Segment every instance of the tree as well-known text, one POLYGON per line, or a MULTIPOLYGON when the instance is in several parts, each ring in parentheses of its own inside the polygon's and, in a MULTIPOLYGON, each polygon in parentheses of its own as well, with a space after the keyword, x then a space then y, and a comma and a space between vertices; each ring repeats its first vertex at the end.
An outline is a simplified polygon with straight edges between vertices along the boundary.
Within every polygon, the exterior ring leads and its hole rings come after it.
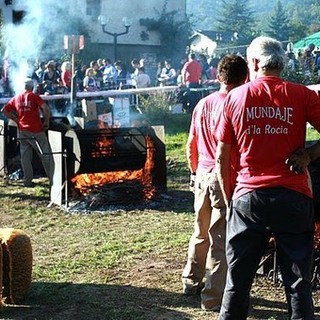
POLYGON ((217 8, 220 7, 220 0, 201 1, 197 0, 187 0, 187 12, 190 16, 190 22, 194 25, 196 30, 212 30, 216 19, 217 13, 217 8))
POLYGON ((274 9, 274 11, 269 20, 267 34, 272 37, 275 38, 280 41, 285 41, 289 39, 290 32, 289 21, 283 6, 280 0, 278 0, 278 1, 274 9))
POLYGON ((191 25, 187 17, 178 17, 179 12, 176 10, 169 12, 167 10, 167 0, 166 0, 162 9, 160 12, 156 10, 158 17, 157 19, 153 18, 148 18, 140 19, 140 24, 146 27, 147 32, 142 32, 141 36, 141 40, 148 39, 148 32, 152 31, 156 31, 160 34, 160 38, 161 44, 163 48, 163 55, 167 57, 171 57, 176 56, 180 57, 185 54, 186 48, 189 43, 189 38, 191 34, 191 25))
POLYGON ((247 0, 235 0, 229 1, 223 0, 222 5, 217 23, 218 30, 222 32, 228 32, 235 35, 234 39, 233 44, 239 45, 248 44, 255 36, 254 32, 255 22, 254 13, 249 6, 247 0))
POLYGON ((320 11, 320 5, 319 0, 303 0, 305 1, 298 0, 294 0, 292 4, 288 4, 287 9, 288 7, 288 12, 287 16, 289 17, 289 25, 291 29, 291 36, 293 40, 301 39, 303 37, 309 34, 319 31, 320 29, 315 28, 313 24, 319 21, 320 11))

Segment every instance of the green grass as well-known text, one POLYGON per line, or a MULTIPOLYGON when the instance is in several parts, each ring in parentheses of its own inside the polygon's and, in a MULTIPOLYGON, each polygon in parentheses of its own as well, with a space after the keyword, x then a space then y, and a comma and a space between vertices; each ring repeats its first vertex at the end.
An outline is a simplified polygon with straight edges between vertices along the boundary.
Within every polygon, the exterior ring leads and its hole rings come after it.
POLYGON ((318 140, 320 139, 320 135, 317 130, 316 130, 313 128, 308 128, 307 131, 307 135, 306 139, 307 141, 318 140))
POLYGON ((167 121, 165 126, 166 138, 167 172, 168 170, 168 183, 169 187, 176 187, 182 184, 187 185, 189 178, 189 171, 187 163, 186 154, 186 148, 185 148, 188 136, 191 118, 191 114, 173 114, 169 121, 167 121))

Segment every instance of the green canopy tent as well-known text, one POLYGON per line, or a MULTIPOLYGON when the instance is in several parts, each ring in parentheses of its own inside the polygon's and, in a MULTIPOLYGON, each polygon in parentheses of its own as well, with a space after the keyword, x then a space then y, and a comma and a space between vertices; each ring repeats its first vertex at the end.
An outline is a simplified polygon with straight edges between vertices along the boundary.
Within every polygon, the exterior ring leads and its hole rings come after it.
POLYGON ((304 49, 307 47, 309 47, 309 45, 314 44, 315 47, 319 47, 320 49, 320 32, 317 32, 302 39, 293 44, 293 46, 294 50, 303 49, 304 49))

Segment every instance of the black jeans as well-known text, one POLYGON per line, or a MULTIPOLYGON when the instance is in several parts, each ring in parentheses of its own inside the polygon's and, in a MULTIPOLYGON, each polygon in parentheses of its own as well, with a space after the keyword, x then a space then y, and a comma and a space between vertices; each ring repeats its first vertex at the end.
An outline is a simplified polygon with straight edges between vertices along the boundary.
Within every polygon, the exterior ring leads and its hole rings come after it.
POLYGON ((187 85, 187 93, 188 99, 187 106, 188 104, 187 111, 190 113, 192 113, 196 105, 200 99, 199 94, 200 93, 191 90, 189 89, 193 89, 200 88, 200 85, 197 83, 191 83, 187 85))
POLYGON ((270 236, 274 237, 276 244, 278 261, 285 288, 290 319, 313 320, 314 316, 311 279, 314 242, 314 216, 312 199, 292 190, 280 187, 274 188, 259 189, 242 196, 232 202, 230 214, 227 223, 226 249, 228 268, 227 283, 225 288, 219 320, 242 320, 247 318, 249 307, 249 298, 251 286, 258 266, 267 246, 270 236))

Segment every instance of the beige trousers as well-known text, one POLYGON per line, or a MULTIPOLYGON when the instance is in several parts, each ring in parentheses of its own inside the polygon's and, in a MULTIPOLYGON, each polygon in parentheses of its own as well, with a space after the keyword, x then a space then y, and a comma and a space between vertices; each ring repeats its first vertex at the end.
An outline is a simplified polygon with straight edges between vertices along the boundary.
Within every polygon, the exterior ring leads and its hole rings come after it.
POLYGON ((188 285, 201 283, 205 276, 205 285, 201 293, 201 303, 206 308, 220 305, 225 285, 225 280, 227 271, 227 267, 225 253, 226 208, 218 181, 215 173, 203 173, 196 176, 195 189, 195 199, 194 203, 195 217, 194 231, 189 243, 188 256, 186 264, 182 274, 182 282, 188 285))

